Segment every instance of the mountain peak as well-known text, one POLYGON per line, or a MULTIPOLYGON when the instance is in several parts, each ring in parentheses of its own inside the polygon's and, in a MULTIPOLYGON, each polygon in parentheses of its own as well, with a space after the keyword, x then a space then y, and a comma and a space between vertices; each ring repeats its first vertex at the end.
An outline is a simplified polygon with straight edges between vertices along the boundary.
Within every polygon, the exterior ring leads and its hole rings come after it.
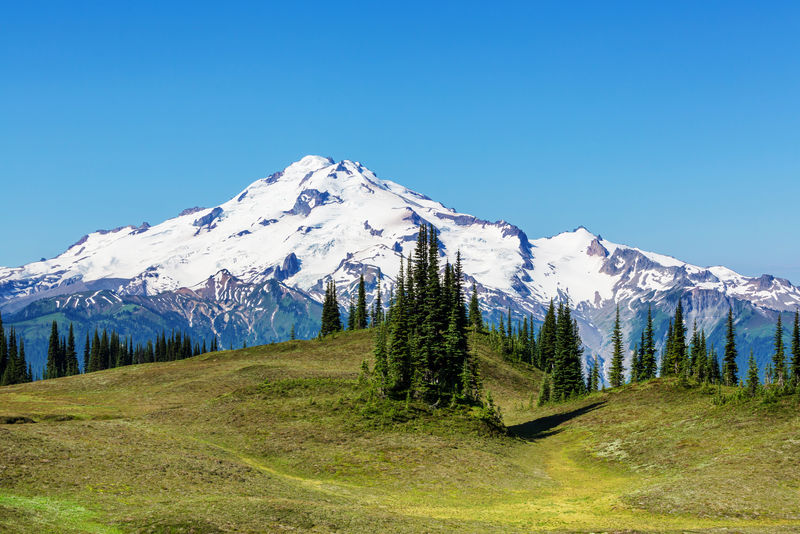
POLYGON ((315 155, 307 155, 288 166, 283 173, 293 172, 306 173, 315 171, 331 165, 335 163, 332 158, 315 155))

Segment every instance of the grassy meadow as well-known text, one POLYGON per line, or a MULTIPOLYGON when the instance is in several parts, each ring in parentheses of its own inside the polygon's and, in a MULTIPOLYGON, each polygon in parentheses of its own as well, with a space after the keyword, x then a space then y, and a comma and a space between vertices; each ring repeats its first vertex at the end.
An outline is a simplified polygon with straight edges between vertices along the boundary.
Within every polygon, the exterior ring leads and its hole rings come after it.
POLYGON ((712 402, 714 391, 662 379, 599 393, 576 401, 539 408, 534 405, 541 376, 537 371, 504 361, 479 340, 474 340, 486 388, 500 407, 509 433, 499 435, 465 408, 434 409, 401 402, 368 402, 360 372, 362 360, 372 361, 371 333, 357 331, 321 341, 296 341, 204 355, 181 361, 125 367, 86 375, 0 388, 0 532, 422 532, 639 531, 800 532, 800 406, 795 396, 768 405, 757 401, 720 405, 712 402))

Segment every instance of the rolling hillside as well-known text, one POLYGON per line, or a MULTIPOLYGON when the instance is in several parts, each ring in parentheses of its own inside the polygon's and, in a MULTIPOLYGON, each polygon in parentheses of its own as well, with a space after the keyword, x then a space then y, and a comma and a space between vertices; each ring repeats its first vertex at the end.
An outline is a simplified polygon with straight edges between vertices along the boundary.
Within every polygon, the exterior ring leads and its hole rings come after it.
POLYGON ((371 333, 356 331, 320 341, 297 341, 209 354, 181 361, 126 367, 91 374, 0 388, 0 469, 0 530, 7 532, 247 532, 270 531, 358 532, 673 531, 796 531, 800 526, 800 414, 796 397, 773 404, 714 405, 710 392, 661 379, 597 394, 568 404, 536 408, 538 372, 503 361, 481 340, 475 340, 486 387, 502 409, 509 435, 498 434, 466 411, 444 408, 434 412, 416 404, 367 402, 367 388, 359 378, 361 361, 371 361, 371 333))

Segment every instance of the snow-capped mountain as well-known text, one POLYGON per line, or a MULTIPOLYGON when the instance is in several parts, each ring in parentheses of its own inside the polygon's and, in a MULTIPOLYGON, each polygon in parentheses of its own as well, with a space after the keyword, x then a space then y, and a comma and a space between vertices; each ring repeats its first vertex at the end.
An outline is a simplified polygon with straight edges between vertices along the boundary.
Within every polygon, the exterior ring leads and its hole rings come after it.
POLYGON ((147 332, 170 326, 193 329, 200 335, 217 335, 229 346, 245 338, 250 344, 286 338, 292 323, 300 324, 299 334, 313 335, 325 282, 331 276, 337 282, 341 302, 344 306, 362 273, 372 296, 379 281, 384 292, 390 289, 402 255, 412 252, 419 223, 430 223, 439 229, 443 256, 452 260, 460 249, 469 284, 476 282, 487 318, 496 319, 509 307, 514 314, 532 314, 539 320, 549 300, 568 298, 576 308, 584 339, 590 350, 603 352, 616 303, 620 303, 631 336, 636 335, 647 306, 652 303, 662 324, 681 297, 692 320, 713 333, 730 304, 736 307, 743 327, 770 323, 777 312, 794 310, 800 303, 800 290, 784 280, 768 276, 749 278, 722 267, 696 267, 673 258, 606 241, 582 227, 551 237, 531 240, 521 229, 504 221, 490 222, 457 212, 425 196, 377 176, 358 162, 307 156, 282 171, 256 181, 228 201, 212 208, 186 210, 176 217, 155 225, 128 226, 86 235, 57 257, 16 268, 0 268, 0 310, 23 327, 41 315, 55 313, 89 328, 94 315, 132 330, 145 324, 147 332), (124 322, 125 313, 136 315, 135 322, 124 322))

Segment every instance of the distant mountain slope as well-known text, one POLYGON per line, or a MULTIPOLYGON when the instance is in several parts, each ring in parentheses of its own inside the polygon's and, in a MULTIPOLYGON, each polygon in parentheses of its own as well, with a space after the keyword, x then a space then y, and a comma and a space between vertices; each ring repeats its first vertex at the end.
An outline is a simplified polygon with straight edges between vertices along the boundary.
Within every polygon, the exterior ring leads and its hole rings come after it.
POLYGON ((766 332, 778 311, 790 312, 800 305, 800 291, 787 281, 766 275, 759 278, 745 277, 723 267, 700 268, 669 257, 609 242, 581 227, 552 237, 531 240, 521 229, 504 221, 490 222, 457 212, 425 196, 377 176, 358 162, 307 156, 283 170, 255 182, 228 201, 212 208, 186 210, 176 217, 155 225, 129 226, 88 234, 55 258, 15 268, 0 268, 0 309, 12 323, 19 323, 34 348, 41 349, 44 335, 42 316, 78 321, 81 327, 115 326, 137 336, 136 324, 121 325, 116 315, 98 312, 106 307, 98 298, 142 307, 159 318, 150 327, 191 329, 204 336, 218 335, 226 347, 245 339, 252 344, 287 338, 293 321, 302 325, 302 335, 312 335, 326 278, 332 276, 338 284, 341 303, 345 306, 361 273, 365 276, 371 299, 379 282, 387 298, 401 257, 412 252, 419 223, 432 223, 440 232, 443 256, 452 261, 460 248, 468 281, 477 283, 487 318, 494 321, 509 307, 517 318, 529 313, 540 319, 549 300, 568 298, 577 309, 584 339, 590 351, 604 353, 614 308, 619 302, 629 336, 637 337, 648 304, 653 303, 662 335, 679 297, 686 301, 689 324, 696 319, 714 340, 720 337, 718 325, 729 305, 737 310, 743 346, 754 346, 764 359, 768 351, 766 332))

